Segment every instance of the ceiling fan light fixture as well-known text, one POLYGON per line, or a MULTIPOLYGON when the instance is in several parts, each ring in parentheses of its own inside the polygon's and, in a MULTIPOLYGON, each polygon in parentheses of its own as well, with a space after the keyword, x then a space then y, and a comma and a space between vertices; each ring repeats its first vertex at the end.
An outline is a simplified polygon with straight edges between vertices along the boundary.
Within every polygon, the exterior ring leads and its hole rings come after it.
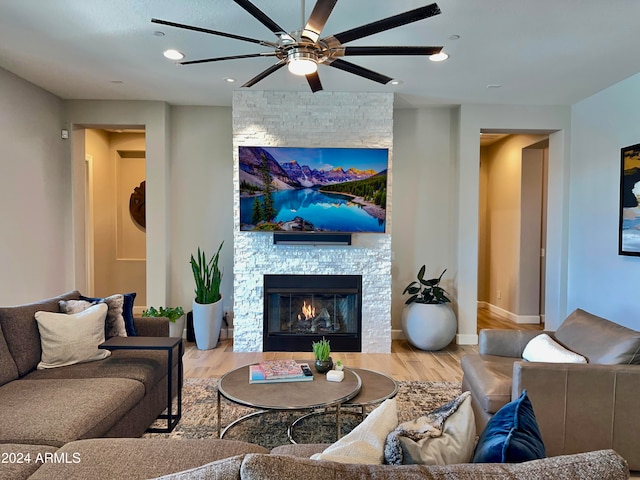
POLYGON ((292 49, 287 56, 288 68, 291 73, 296 75, 303 76, 311 74, 316 72, 318 67, 316 56, 311 52, 305 51, 301 49, 292 49))

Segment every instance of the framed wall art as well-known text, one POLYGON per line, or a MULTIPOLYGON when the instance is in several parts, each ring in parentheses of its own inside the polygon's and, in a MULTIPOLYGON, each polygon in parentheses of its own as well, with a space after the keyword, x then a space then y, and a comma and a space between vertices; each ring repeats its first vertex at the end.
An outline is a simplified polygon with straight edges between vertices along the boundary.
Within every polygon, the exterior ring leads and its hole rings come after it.
POLYGON ((623 255, 640 256, 640 144, 621 148, 620 198, 619 223, 619 255, 623 255))

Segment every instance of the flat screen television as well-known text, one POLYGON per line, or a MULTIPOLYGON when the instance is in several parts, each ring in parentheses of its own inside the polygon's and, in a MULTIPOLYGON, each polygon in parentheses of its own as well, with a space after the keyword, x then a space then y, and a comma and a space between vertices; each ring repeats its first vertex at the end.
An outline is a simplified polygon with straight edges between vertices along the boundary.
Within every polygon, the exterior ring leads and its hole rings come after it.
POLYGON ((384 233, 386 224, 386 208, 388 149, 366 148, 308 148, 241 146, 239 150, 240 231, 307 232, 384 233))

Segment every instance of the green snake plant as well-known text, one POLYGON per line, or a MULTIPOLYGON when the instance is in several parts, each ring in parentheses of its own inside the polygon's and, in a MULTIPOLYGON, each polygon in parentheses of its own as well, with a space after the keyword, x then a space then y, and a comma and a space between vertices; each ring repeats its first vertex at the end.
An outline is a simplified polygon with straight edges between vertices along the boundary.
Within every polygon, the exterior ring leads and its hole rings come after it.
POLYGON ((207 262, 205 254, 198 246, 197 259, 192 255, 190 261, 196 286, 195 290, 196 296, 196 302, 200 304, 210 304, 219 301, 221 297, 220 292, 220 286, 223 273, 218 266, 220 252, 224 242, 222 242, 219 247, 215 255, 207 262))

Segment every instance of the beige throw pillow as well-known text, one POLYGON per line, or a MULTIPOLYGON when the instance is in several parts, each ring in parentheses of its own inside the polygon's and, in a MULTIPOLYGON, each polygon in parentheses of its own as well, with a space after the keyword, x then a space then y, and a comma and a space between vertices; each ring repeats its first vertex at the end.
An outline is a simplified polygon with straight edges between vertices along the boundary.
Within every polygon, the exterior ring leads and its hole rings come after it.
POLYGON ((382 464, 384 457, 384 448, 386 437, 398 424, 396 399, 388 399, 370 413, 363 422, 346 435, 319 454, 314 454, 311 458, 317 460, 325 460, 343 463, 364 464, 382 464))
MULTIPOLYGON (((443 406, 426 415, 398 426, 396 440, 401 451, 401 464, 409 464, 447 465, 470 462, 474 452, 476 436, 475 419, 471 404, 471 396, 469 392, 464 392, 458 399, 443 406), (439 415, 446 415, 441 426, 436 426, 434 421, 439 415), (455 401, 457 408, 451 411, 455 401)), ((390 447, 389 443, 392 437, 393 433, 387 439, 387 445, 385 451, 385 456, 388 463, 399 463, 389 461, 388 455, 390 447)))
POLYGON ((41 339, 42 357, 36 368, 41 369, 53 368, 102 359, 110 355, 108 350, 97 349, 98 345, 104 342, 104 326, 108 308, 106 304, 98 304, 76 314, 69 314, 38 311, 35 315, 41 339))

